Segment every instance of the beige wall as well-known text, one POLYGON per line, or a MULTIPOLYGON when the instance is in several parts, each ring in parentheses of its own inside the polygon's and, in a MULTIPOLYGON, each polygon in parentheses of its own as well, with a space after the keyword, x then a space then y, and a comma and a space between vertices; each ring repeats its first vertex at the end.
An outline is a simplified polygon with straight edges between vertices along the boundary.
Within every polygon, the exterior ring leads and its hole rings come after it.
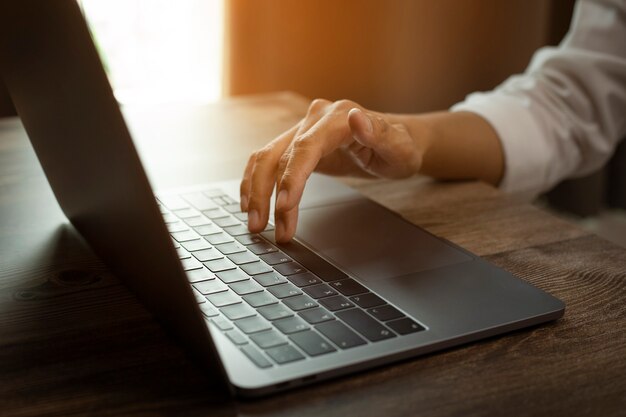
POLYGON ((540 0, 227 0, 227 21, 226 94, 233 95, 279 90, 292 90, 310 97, 322 97, 330 99, 349 98, 374 109, 413 112, 447 108, 472 91, 492 88, 511 74, 523 70, 535 49, 546 43, 550 35, 549 25, 553 2, 540 0))

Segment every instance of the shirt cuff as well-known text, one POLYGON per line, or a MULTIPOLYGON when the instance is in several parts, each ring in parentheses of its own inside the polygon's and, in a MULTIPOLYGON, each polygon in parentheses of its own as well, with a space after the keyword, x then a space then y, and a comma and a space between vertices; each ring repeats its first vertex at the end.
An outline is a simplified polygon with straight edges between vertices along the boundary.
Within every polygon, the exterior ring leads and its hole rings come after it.
POLYGON ((496 92, 488 93, 474 93, 468 96, 465 101, 452 106, 451 111, 467 111, 475 113, 487 120, 499 136, 504 151, 504 175, 498 187, 504 191, 529 202, 544 190, 548 178, 547 169, 549 162, 550 150, 543 138, 543 133, 541 127, 530 110, 530 101, 522 97, 517 97, 496 92))

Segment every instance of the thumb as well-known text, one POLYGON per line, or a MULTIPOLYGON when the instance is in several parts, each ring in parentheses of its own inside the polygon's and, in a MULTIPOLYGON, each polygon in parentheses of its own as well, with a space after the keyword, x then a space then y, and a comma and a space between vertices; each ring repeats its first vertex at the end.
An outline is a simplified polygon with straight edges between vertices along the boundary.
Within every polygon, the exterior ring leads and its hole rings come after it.
POLYGON ((366 170, 372 173, 389 177, 405 177, 415 172, 420 165, 421 159, 415 147, 415 143, 404 126, 391 124, 385 118, 356 108, 352 108, 348 114, 348 121, 353 139, 359 145, 355 151, 355 156, 361 163, 366 170))
POLYGON ((352 108, 348 114, 348 122, 351 130, 352 136, 358 143, 365 147, 371 148, 376 145, 374 126, 369 115, 367 115, 361 110, 357 108, 352 108))

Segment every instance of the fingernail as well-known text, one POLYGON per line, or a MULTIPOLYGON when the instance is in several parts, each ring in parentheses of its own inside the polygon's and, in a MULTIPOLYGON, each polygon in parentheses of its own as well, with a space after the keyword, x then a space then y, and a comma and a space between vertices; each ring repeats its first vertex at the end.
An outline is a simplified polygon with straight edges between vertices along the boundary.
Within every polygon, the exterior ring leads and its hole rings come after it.
POLYGON ((275 226, 275 235, 276 241, 281 242, 284 236, 285 230, 285 229, 284 225, 282 221, 276 221, 275 226))
POLYGON ((257 229, 260 227, 259 222, 259 215, 257 210, 251 210, 248 214, 248 223, 249 229, 257 229))
POLYGON ((248 197, 245 195, 241 195, 240 199, 240 203, 241 209, 243 212, 247 211, 248 207, 248 197))
POLYGON ((276 208, 277 210, 281 210, 286 206, 287 202, 288 194, 287 190, 281 190, 278 194, 276 202, 276 208))

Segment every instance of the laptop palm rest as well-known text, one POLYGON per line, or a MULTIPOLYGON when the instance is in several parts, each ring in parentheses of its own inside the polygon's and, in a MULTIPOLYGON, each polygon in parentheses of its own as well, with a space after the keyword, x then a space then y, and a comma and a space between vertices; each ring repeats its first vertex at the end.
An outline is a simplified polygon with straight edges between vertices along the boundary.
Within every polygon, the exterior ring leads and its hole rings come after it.
POLYGON ((472 260, 472 257, 413 225, 383 207, 364 198, 351 201, 300 209, 297 238, 340 268, 354 276, 366 281, 375 281, 456 264, 472 260))

